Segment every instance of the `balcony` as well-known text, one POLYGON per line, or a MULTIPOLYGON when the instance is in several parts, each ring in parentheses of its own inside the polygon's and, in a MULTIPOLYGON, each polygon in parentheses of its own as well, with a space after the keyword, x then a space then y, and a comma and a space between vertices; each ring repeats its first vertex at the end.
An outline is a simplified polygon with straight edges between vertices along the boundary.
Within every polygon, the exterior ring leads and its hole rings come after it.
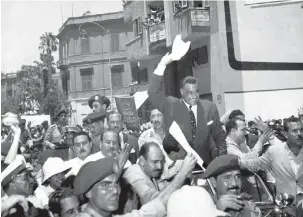
POLYGON ((180 12, 176 13, 173 20, 172 24, 175 28, 175 31, 173 31, 171 38, 174 39, 176 35, 181 34, 183 34, 182 35, 184 39, 193 41, 198 39, 202 36, 205 36, 210 34, 210 9, 208 8, 202 8, 188 7, 180 12))
POLYGON ((166 36, 165 22, 160 22, 162 23, 159 23, 149 26, 148 32, 149 38, 150 53, 153 54, 162 54, 166 52, 166 36))

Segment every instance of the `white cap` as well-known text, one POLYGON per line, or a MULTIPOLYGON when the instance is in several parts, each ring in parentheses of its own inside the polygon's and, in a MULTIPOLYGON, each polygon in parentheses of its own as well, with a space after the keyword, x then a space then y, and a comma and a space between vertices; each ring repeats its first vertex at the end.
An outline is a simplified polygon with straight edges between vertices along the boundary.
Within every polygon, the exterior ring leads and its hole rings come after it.
POLYGON ((67 171, 71 169, 71 166, 65 163, 61 158, 55 157, 51 157, 47 159, 42 168, 43 177, 42 184, 47 180, 54 175, 58 174, 62 172, 67 171))
POLYGON ((202 187, 194 186, 183 186, 182 188, 174 192, 170 197, 168 201, 167 210, 167 217, 185 217, 183 216, 192 217, 201 217, 201 211, 203 216, 212 217, 217 217, 230 216, 226 213, 217 209, 215 204, 209 193, 202 187))

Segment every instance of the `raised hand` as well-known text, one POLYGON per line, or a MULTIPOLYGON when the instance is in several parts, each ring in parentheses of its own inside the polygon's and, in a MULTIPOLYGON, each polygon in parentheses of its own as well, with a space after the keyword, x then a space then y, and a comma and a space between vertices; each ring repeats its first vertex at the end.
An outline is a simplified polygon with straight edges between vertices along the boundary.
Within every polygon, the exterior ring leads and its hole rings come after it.
POLYGON ((181 38, 181 35, 177 35, 175 38, 174 42, 172 46, 172 52, 170 56, 173 62, 179 60, 188 52, 190 45, 191 42, 189 41, 185 43, 181 38))
POLYGON ((129 158, 129 155, 132 149, 132 146, 130 144, 126 143, 125 144, 123 150, 118 154, 116 158, 117 158, 118 164, 119 169, 123 168, 125 164, 129 158))
POLYGON ((184 172, 186 175, 186 176, 190 174, 194 168, 197 162, 197 160, 193 154, 192 153, 188 153, 184 160, 183 161, 182 167, 181 167, 180 171, 184 172))
POLYGON ((264 144, 270 140, 270 137, 274 135, 274 132, 272 130, 268 129, 264 131, 260 136, 258 140, 258 141, 264 145, 264 144))
POLYGON ((217 202, 217 208, 222 211, 225 211, 227 209, 239 210, 243 208, 244 204, 240 199, 238 195, 222 195, 217 202))
POLYGON ((268 128, 269 130, 269 128, 265 122, 264 122, 260 116, 257 117, 259 118, 255 118, 253 122, 254 122, 255 127, 259 130, 263 132, 267 130, 268 128))

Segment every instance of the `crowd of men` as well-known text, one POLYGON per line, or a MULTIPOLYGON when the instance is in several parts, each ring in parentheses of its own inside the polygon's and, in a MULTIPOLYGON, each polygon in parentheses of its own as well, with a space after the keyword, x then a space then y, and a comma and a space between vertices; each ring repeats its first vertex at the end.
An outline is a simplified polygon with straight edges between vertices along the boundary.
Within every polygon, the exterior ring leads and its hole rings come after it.
POLYGON ((262 216, 261 210, 255 203, 252 196, 246 192, 242 171, 258 172, 275 196, 279 194, 289 194, 296 198, 294 202, 294 216, 302 216, 303 172, 303 109, 299 110, 299 117, 293 116, 277 122, 282 130, 272 127, 272 123, 266 123, 259 117, 248 123, 245 119, 245 115, 239 110, 230 111, 220 118, 215 104, 209 101, 199 99, 198 81, 193 77, 186 77, 180 82, 181 99, 165 96, 163 79, 166 66, 179 58, 167 54, 161 60, 153 75, 148 92, 154 107, 150 116, 151 127, 137 137, 127 130, 123 121, 123 115, 117 111, 107 112, 110 102, 105 96, 95 95, 90 98, 88 104, 93 111, 84 118, 82 126, 66 126, 66 111, 62 110, 56 116, 57 122, 49 126, 47 121, 36 127, 26 126, 25 120, 18 120, 17 115, 9 113, 3 116, 3 127, 1 146, 1 195, 2 199, 1 212, 3 216, 97 217, 120 216, 130 217, 161 216, 175 217, 218 216, 262 216), (202 180, 208 180, 215 192, 201 186, 193 184, 193 174, 203 168, 198 167, 196 157, 191 153, 187 153, 169 132, 169 128, 173 121, 178 124, 191 147, 203 159, 205 171, 201 175, 202 180), (13 124, 4 127, 4 118, 17 121, 13 124))

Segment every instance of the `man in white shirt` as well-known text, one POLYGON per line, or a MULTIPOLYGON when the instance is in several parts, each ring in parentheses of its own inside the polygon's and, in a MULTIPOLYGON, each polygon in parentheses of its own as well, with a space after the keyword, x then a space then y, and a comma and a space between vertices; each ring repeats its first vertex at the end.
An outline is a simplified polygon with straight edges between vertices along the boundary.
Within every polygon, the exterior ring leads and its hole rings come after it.
POLYGON ((84 163, 84 160, 91 154, 92 144, 91 138, 89 136, 86 132, 80 132, 76 133, 73 139, 73 146, 72 148, 74 152, 76 155, 76 157, 66 162, 66 163, 72 167, 72 168, 68 174, 65 176, 67 177, 71 175, 77 175, 77 174, 81 167, 84 163))
MULTIPOLYGON (((110 157, 117 158, 121 151, 121 148, 119 142, 119 137, 117 132, 107 129, 101 136, 100 151, 87 157, 84 161, 84 164, 88 162, 95 161, 106 157, 110 157)), ((125 168, 129 167, 131 165, 130 161, 127 161, 124 167, 125 168)))

